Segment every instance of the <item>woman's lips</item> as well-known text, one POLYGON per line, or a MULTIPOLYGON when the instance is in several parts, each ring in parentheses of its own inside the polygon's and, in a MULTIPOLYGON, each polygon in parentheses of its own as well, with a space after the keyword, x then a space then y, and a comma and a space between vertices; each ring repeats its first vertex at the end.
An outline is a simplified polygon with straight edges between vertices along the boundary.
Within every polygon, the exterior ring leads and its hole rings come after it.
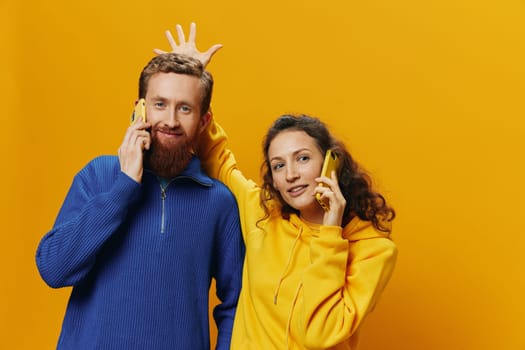
POLYGON ((298 185, 300 186, 296 186, 292 187, 289 189, 287 191, 291 197, 296 197, 302 194, 306 191, 307 185, 298 185))

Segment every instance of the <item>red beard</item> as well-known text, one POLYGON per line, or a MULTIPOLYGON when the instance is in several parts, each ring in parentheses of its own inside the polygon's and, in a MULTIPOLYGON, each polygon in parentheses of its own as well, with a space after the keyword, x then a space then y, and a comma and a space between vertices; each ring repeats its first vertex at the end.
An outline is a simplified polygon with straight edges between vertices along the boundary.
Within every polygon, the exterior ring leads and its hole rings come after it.
POLYGON ((160 142, 156 134, 155 130, 151 130, 151 142, 150 149, 144 153, 144 168, 151 170, 157 175, 166 178, 173 178, 182 172, 188 165, 193 155, 192 140, 175 145, 164 144, 160 142))

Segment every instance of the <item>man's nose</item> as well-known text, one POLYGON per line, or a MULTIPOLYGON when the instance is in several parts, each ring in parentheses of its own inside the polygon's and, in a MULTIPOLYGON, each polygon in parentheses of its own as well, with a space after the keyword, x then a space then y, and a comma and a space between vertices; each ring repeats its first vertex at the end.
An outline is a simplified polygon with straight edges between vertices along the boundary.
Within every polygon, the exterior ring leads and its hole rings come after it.
POLYGON ((167 111, 166 125, 170 127, 170 128, 174 128, 178 126, 179 126, 179 119, 178 112, 176 108, 169 108, 167 111))

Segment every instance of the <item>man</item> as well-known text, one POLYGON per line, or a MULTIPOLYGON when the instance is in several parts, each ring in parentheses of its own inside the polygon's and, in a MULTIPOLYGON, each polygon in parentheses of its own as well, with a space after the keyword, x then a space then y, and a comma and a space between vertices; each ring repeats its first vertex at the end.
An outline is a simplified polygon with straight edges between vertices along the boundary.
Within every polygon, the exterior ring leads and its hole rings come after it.
POLYGON ((146 122, 139 120, 129 127, 116 156, 102 156, 95 159, 77 174, 51 231, 44 236, 37 250, 36 259, 41 276, 53 288, 73 286, 57 349, 209 349, 208 293, 212 277, 216 279, 217 295, 221 302, 213 311, 218 330, 217 349, 229 349, 231 331, 240 288, 244 248, 239 226, 238 210, 234 198, 226 187, 203 173, 198 159, 193 156, 193 145, 210 120, 209 108, 214 80, 198 60, 171 53, 158 56, 151 60, 141 73, 139 84, 139 97, 146 100, 146 122))

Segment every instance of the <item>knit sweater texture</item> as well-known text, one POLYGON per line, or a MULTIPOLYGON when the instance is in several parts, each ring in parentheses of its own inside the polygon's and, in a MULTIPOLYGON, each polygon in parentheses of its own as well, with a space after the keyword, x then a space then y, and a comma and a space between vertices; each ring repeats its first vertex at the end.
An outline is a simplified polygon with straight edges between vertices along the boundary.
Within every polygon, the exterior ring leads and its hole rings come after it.
MULTIPOLYGON (((240 212, 241 225, 246 245, 246 255, 243 273, 243 285, 235 319, 231 346, 232 350, 307 349, 355 350, 363 322, 376 305, 394 269, 398 249, 387 234, 377 230, 368 222, 355 217, 344 227, 318 225, 306 222, 296 215, 291 215, 289 219, 282 217, 279 209, 274 209, 269 217, 262 220, 264 213, 259 203, 261 188, 252 181, 245 178, 239 169, 232 153, 227 147, 227 135, 216 121, 212 121, 200 141, 199 156, 207 173, 225 183, 236 196, 240 212)), ((278 208, 277 203, 269 203, 274 208, 278 208)))
POLYGON ((43 237, 37 251, 36 260, 41 276, 49 286, 55 288, 73 286, 63 323, 57 349, 149 349, 209 349, 209 289, 212 278, 216 281, 217 295, 221 303, 213 311, 218 330, 217 349, 229 349, 233 321, 241 285, 241 275, 244 250, 239 224, 238 207, 230 191, 221 183, 205 175, 201 170, 199 159, 193 158, 187 168, 163 189, 157 177, 149 171, 144 171, 142 183, 137 183, 121 171, 118 158, 114 156, 102 156, 93 160, 76 175, 52 230, 43 237))

